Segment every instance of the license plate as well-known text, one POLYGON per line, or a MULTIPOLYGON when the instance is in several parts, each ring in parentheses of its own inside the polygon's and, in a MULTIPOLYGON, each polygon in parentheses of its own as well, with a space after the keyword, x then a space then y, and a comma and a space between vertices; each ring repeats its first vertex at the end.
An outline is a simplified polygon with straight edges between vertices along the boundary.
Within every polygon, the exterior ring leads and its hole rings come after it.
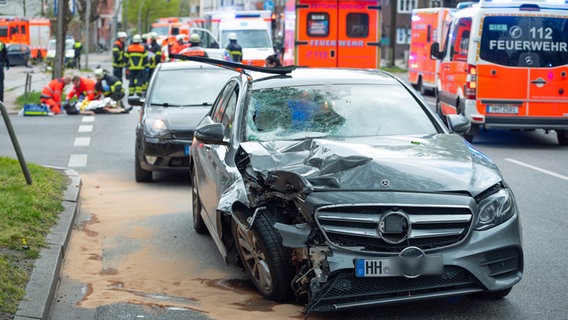
POLYGON ((518 106, 510 105, 487 105, 486 108, 487 113, 491 113, 510 114, 518 114, 518 106))
POLYGON ((415 260, 406 259, 402 259, 399 257, 389 257, 378 259, 355 259, 355 275, 358 277, 388 277, 403 276, 412 278, 423 275, 441 274, 443 270, 442 257, 441 255, 428 255, 415 260))
POLYGON ((184 154, 187 156, 191 155, 190 154, 190 147, 192 146, 188 145, 185 145, 184 150, 184 154))

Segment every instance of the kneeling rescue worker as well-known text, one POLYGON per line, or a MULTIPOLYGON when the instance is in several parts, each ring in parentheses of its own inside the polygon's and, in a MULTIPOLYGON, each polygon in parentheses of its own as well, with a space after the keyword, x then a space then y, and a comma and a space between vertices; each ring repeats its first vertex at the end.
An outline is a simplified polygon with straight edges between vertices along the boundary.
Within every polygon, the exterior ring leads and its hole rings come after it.
POLYGON ((47 85, 42 88, 40 99, 40 103, 47 105, 52 113, 57 114, 61 114, 61 96, 66 85, 70 84, 72 80, 71 76, 64 76, 64 77, 51 80, 47 85))
POLYGON ((125 94, 123 89, 122 82, 116 77, 112 75, 108 74, 101 68, 98 68, 94 71, 94 75, 96 79, 95 90, 101 93, 105 97, 109 97, 114 100, 118 102, 121 107, 122 105, 122 100, 125 94))

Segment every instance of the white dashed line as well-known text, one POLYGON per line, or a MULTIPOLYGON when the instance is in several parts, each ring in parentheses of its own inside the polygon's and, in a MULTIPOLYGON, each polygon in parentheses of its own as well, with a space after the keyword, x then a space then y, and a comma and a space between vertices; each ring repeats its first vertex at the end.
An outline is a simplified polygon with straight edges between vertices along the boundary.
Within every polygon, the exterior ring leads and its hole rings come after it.
POLYGON ((83 122, 87 123, 92 122, 96 121, 95 120, 95 117, 93 116, 83 116, 82 121, 83 122))
POLYGON ((505 160, 536 171, 547 174, 551 176, 559 178, 568 181, 568 177, 551 171, 534 166, 520 161, 514 159, 506 158, 505 160))
POLYGON ((93 130, 93 125, 80 125, 78 131, 79 132, 92 132, 93 130))
POLYGON ((72 154, 70 157, 68 164, 68 167, 85 167, 87 164, 87 155, 85 154, 72 154))
POLYGON ((74 147, 88 147, 90 144, 91 137, 76 137, 74 143, 74 147))

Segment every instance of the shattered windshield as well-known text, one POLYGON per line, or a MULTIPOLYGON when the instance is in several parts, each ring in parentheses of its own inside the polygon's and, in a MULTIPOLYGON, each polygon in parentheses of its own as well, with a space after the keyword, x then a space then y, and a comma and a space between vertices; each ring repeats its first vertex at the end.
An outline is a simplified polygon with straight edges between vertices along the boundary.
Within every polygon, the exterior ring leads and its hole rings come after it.
POLYGON ((350 85, 288 87, 257 90, 252 92, 247 103, 246 120, 246 139, 259 141, 288 140, 325 137, 359 137, 393 135, 428 134, 436 134, 436 128, 418 102, 403 87, 392 85, 350 85))

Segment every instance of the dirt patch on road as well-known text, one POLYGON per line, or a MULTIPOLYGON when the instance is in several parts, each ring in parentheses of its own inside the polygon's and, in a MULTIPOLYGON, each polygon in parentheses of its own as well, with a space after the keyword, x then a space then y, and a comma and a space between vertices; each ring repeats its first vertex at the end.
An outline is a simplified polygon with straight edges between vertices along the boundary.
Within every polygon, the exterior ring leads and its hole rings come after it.
MULTIPOLYGON (((260 296, 248 280, 234 279, 234 271, 229 267, 222 266, 220 257, 214 256, 215 263, 202 261, 203 249, 190 242, 191 237, 183 233, 192 233, 190 215, 190 185, 179 187, 185 189, 181 194, 177 188, 163 188, 119 180, 111 176, 96 176, 82 175, 83 186, 81 192, 81 217, 89 217, 73 232, 63 268, 63 275, 87 286, 90 291, 76 304, 86 308, 122 302, 194 309, 206 313, 210 318, 221 319, 266 318, 279 319, 302 318, 302 306, 277 304, 267 300, 260 296), (187 226, 181 229, 176 222, 183 212, 187 212, 187 226), (173 226, 164 225, 171 218, 173 226), (207 263, 213 264, 216 268, 207 268, 207 263), (181 199, 180 194, 187 198, 181 199)), ((211 238, 197 238, 209 246, 206 250, 211 251, 211 238)))

